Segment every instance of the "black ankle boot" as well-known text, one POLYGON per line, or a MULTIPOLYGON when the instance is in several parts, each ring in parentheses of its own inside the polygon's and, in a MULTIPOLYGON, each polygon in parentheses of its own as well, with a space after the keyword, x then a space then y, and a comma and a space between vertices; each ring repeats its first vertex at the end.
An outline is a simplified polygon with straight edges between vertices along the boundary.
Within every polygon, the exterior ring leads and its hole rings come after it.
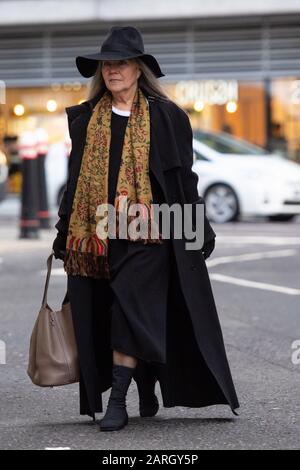
POLYGON ((154 373, 153 366, 144 362, 140 360, 137 365, 135 369, 133 377, 137 384, 138 391, 139 395, 139 411, 141 417, 153 417, 158 411, 159 407, 159 403, 156 395, 155 394, 155 389, 156 377, 154 373))
POLYGON ((126 395, 135 369, 125 366, 113 364, 112 386, 107 408, 105 415, 100 422, 100 431, 113 431, 122 429, 128 422, 128 416, 126 408, 126 395))

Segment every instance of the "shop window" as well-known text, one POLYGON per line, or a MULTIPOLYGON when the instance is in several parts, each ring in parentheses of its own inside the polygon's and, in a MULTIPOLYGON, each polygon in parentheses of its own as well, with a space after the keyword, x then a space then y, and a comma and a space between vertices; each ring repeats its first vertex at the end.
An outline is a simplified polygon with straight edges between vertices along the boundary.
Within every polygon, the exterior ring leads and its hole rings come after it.
POLYGON ((274 152, 300 162, 300 78, 281 78, 272 80, 271 87, 271 117, 270 130, 269 149, 274 152))

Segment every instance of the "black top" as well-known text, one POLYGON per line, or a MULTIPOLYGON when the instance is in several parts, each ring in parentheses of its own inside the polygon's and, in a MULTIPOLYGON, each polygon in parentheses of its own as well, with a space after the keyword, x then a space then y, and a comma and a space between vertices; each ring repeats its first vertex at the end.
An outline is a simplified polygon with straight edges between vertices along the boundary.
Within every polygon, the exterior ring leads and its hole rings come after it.
MULTIPOLYGON (((128 118, 130 116, 123 116, 116 113, 112 110, 111 117, 111 135, 110 152, 109 167, 108 190, 108 202, 113 205, 114 205, 115 194, 117 185, 117 182, 121 159, 123 145, 128 118)), ((150 172, 150 178, 153 198, 153 202, 160 203, 164 202, 164 198, 160 186, 150 172)))
POLYGON ((110 150, 109 167, 108 190, 108 202, 113 205, 114 205, 115 194, 117 185, 117 182, 121 159, 122 152, 125 133, 126 128, 128 119, 128 116, 123 116, 113 112, 111 114, 111 137, 110 150))

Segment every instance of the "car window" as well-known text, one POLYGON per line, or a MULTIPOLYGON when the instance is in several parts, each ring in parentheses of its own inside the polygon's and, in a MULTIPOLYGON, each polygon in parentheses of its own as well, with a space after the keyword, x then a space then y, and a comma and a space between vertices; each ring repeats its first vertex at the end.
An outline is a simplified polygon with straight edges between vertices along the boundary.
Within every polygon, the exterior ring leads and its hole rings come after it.
POLYGON ((253 155, 264 155, 271 154, 267 150, 263 148, 234 137, 228 134, 222 133, 211 133, 199 131, 194 131, 194 138, 202 143, 206 145, 210 148, 221 154, 253 155))
POLYGON ((199 160, 205 161, 209 161, 204 155, 197 150, 197 152, 194 148, 194 161, 199 160))

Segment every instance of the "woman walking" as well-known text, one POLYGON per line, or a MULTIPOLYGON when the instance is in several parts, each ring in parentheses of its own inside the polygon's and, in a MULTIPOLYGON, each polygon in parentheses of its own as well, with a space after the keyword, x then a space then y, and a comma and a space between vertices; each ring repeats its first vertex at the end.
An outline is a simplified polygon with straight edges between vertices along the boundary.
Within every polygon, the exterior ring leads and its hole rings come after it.
MULTIPOLYGON (((221 330, 205 261, 214 249, 216 236, 205 215, 203 247, 196 250, 186 250, 184 233, 180 239, 174 237, 172 229, 169 238, 163 238, 160 223, 154 224, 152 204, 178 204, 183 208, 185 204, 204 204, 197 191, 197 176, 191 169, 193 164, 192 131, 187 114, 166 96, 158 80, 163 74, 155 57, 144 52, 143 37, 135 27, 112 27, 98 54, 76 57, 77 68, 84 77, 92 77, 89 99, 81 104, 67 108, 70 137, 72 141, 67 185, 58 211, 57 236, 53 244, 54 256, 63 260, 68 279, 68 290, 80 363, 80 413, 90 415, 95 421, 95 412, 102 412, 102 393, 111 387, 107 410, 99 425, 102 431, 119 430, 127 424, 126 396, 132 377, 136 381, 139 395, 139 412, 142 417, 154 416, 159 408, 155 387, 156 381, 160 384, 164 407, 180 406, 199 407, 217 404, 228 404, 234 412, 239 406, 227 359, 221 330), (141 208, 141 226, 146 220, 146 230, 135 235, 126 230, 125 237, 119 236, 124 213, 129 226, 135 220, 129 210, 136 204, 141 208), (116 237, 99 235, 99 228, 104 221, 100 208, 109 204, 114 208, 116 237), (125 213, 121 198, 126 198, 128 205, 125 213), (156 228, 156 237, 152 237, 151 226, 156 228)), ((192 218, 193 226, 197 223, 194 210, 192 218)))

